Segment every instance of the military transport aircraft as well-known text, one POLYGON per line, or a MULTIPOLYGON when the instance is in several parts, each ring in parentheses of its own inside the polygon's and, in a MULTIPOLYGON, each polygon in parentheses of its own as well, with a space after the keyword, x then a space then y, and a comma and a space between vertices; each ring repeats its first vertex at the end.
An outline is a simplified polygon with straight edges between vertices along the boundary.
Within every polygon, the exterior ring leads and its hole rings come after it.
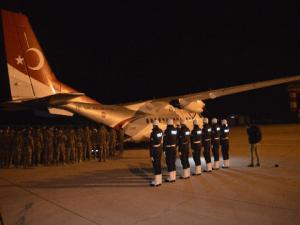
POLYGON ((30 109, 36 112, 45 112, 52 114, 71 116, 75 113, 99 123, 115 128, 123 128, 128 141, 137 142, 143 141, 148 139, 152 128, 152 123, 155 119, 159 120, 161 129, 165 129, 167 121, 171 117, 176 123, 184 118, 188 127, 192 128, 193 120, 197 119, 202 127, 202 121, 201 114, 205 105, 203 100, 212 99, 227 95, 275 85, 300 80, 300 75, 242 85, 196 93, 145 101, 141 102, 118 105, 105 105, 100 103, 77 91, 57 80, 49 65, 27 18, 25 15, 5 10, 0 10, 1 16, 2 37, 0 49, 5 61, 0 63, 0 75, 6 81, 10 91, 10 99, 1 103, 2 110, 17 110, 30 109), (170 104, 171 100, 176 100, 180 104, 180 108, 170 104))

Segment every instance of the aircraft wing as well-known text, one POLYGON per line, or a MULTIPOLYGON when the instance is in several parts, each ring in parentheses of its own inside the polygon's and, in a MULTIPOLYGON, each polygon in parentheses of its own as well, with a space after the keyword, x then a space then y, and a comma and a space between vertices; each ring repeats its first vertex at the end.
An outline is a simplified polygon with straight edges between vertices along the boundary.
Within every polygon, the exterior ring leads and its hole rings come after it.
POLYGON ((240 85, 224 88, 195 93, 178 96, 170 97, 159 99, 156 100, 161 101, 166 101, 176 99, 181 99, 187 101, 205 100, 210 99, 215 99, 215 98, 224 96, 237 93, 253 90, 276 85, 297 81, 300 81, 300 75, 296 75, 296 76, 285 77, 281 78, 264 81, 251 83, 240 85))
POLYGON ((155 99, 149 102, 162 102, 169 103, 174 100, 179 103, 180 107, 191 112, 201 113, 205 105, 203 102, 203 100, 213 99, 224 96, 237 93, 258 89, 271 86, 297 81, 300 81, 300 74, 295 76, 286 77, 275 79, 251 83, 240 85, 212 90, 183 95, 163 98, 155 99))

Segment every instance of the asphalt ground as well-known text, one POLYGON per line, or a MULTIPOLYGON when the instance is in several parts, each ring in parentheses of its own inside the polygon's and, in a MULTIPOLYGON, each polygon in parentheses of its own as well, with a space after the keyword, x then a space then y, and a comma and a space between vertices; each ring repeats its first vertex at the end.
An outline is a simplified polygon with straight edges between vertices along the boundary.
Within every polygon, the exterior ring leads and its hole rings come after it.
MULTIPOLYGON (((243 224, 270 225, 300 224, 300 124, 272 125, 262 126, 263 139, 259 149, 259 153, 261 160, 261 167, 249 168, 250 158, 245 127, 235 127, 231 128, 230 151, 230 168, 207 173, 185 180, 178 179, 174 184, 164 183, 159 187, 150 187, 149 183, 153 177, 149 154, 147 149, 127 149, 121 158, 101 163, 94 161, 73 165, 42 167, 27 169, 0 169, 0 204, 4 225, 28 224, 33 225, 90 225, 94 224, 109 225, 145 225, 174 224, 187 225, 191 224, 204 225, 239 225, 243 224)), ((176 167, 178 177, 182 170, 179 160, 176 167)), ((192 172, 194 168, 193 160, 190 159, 192 172)), ((163 162, 165 178, 167 173, 163 162)), ((205 164, 202 157, 202 165, 203 169, 205 164)))

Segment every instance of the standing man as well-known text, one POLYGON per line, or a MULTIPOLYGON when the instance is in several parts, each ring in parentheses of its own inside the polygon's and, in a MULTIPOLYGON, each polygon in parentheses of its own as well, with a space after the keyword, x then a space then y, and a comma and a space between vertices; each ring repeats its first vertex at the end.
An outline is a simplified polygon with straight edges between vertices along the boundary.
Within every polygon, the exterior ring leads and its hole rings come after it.
POLYGON ((116 149, 117 135, 116 130, 112 128, 109 128, 109 134, 110 138, 109 143, 109 154, 113 159, 115 156, 116 149))
POLYGON ((166 162, 168 170, 169 176, 165 181, 168 182, 175 182, 176 180, 176 157, 177 137, 177 129, 174 127, 172 119, 168 119, 167 123, 167 127, 164 133, 163 144, 164 150, 166 157, 166 162))
POLYGON ((214 164, 213 168, 214 170, 218 170, 220 168, 219 157, 220 138, 220 128, 217 122, 218 122, 216 118, 213 118, 212 121, 212 129, 211 133, 212 143, 212 150, 214 158, 214 164))
POLYGON ((123 153, 124 147, 124 129, 121 127, 118 131, 118 136, 117 134, 118 138, 118 147, 119 155, 120 157, 123 153))
POLYGON ((163 136, 163 131, 158 127, 159 121, 157 120, 155 120, 153 124, 153 127, 152 132, 150 136, 150 157, 153 165, 154 175, 154 179, 151 183, 150 185, 153 186, 159 186, 162 184, 162 180, 161 161, 162 149, 161 145, 163 136))
POLYGON ((192 131, 191 134, 191 143, 192 153, 195 164, 195 172, 192 174, 195 175, 201 175, 201 147, 202 131, 198 124, 198 121, 196 120, 193 121, 194 126, 192 131))
POLYGON ((204 150, 203 153, 206 163, 206 169, 203 171, 207 172, 211 172, 212 171, 211 158, 210 152, 211 144, 211 128, 209 124, 208 123, 208 118, 204 118, 203 121, 202 137, 202 141, 204 150))
POLYGON ((262 136, 260 128, 258 126, 251 123, 249 123, 247 124, 247 128, 248 140, 250 145, 251 163, 247 166, 250 167, 254 167, 254 163, 253 152, 255 152, 257 162, 256 165, 257 166, 259 167, 260 166, 260 162, 257 148, 259 143, 260 143, 262 136))
POLYGON ((221 130, 220 140, 222 156, 223 158, 223 163, 222 168, 229 168, 229 129, 226 118, 225 120, 224 118, 221 123, 222 123, 221 130))
POLYGON ((181 177, 179 178, 186 179, 190 178, 190 166, 188 158, 189 156, 190 135, 190 131, 188 127, 186 126, 184 118, 182 121, 181 119, 181 127, 179 131, 178 138, 179 153, 181 162, 183 169, 183 173, 181 177))

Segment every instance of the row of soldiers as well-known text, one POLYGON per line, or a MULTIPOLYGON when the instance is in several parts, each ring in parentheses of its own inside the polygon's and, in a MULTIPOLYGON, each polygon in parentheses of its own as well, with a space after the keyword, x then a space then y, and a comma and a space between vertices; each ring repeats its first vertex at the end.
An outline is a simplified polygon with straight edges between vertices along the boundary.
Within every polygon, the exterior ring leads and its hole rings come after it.
POLYGON ((40 165, 56 165, 70 163, 79 163, 83 161, 94 159, 101 161, 105 161, 107 157, 115 157, 117 145, 119 150, 123 150, 123 144, 124 134, 122 129, 118 132, 114 129, 106 127, 103 125, 97 128, 88 126, 75 128, 71 127, 56 127, 52 126, 48 127, 31 127, 13 128, 7 127, 4 129, 0 127, 0 168, 8 168, 13 165, 16 167, 22 166, 25 168, 40 165))
POLYGON ((153 128, 150 138, 150 155, 153 165, 155 178, 151 183, 152 186, 158 186, 162 184, 162 179, 161 158, 162 152, 164 152, 169 176, 166 180, 166 182, 175 182, 176 178, 176 165, 175 165, 177 154, 177 147, 183 170, 181 178, 186 179, 190 178, 190 165, 189 161, 190 147, 192 150, 192 154, 195 165, 194 175, 201 175, 201 150, 203 146, 203 153, 206 163, 206 172, 211 172, 213 168, 217 171, 220 167, 219 158, 219 149, 221 144, 221 148, 223 159, 223 168, 229 168, 229 129, 226 120, 222 120, 222 127, 219 126, 216 118, 212 119, 212 125, 209 124, 208 118, 203 118, 203 128, 200 128, 197 120, 193 121, 194 126, 192 131, 187 127, 184 120, 181 121, 180 127, 175 128, 172 119, 168 120, 167 127, 164 132, 158 127, 159 123, 158 121, 154 121, 153 128), (213 154, 214 164, 212 167, 211 158, 211 151, 213 154))

